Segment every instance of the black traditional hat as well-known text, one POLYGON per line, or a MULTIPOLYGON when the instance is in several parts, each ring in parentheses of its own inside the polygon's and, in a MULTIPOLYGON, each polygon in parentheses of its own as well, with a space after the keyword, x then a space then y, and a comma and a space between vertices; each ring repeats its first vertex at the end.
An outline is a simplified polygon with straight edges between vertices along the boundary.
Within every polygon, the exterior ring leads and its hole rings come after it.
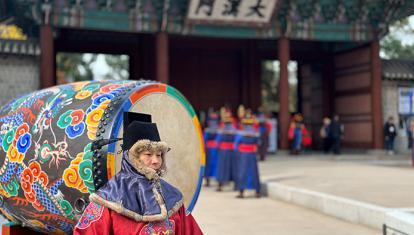
POLYGON ((158 131, 155 123, 151 123, 151 115, 142 113, 124 112, 123 115, 123 123, 124 125, 123 138, 102 139, 93 141, 91 149, 93 150, 102 148, 104 146, 109 144, 123 139, 122 150, 127 150, 138 140, 143 139, 147 139, 153 141, 160 141, 158 131))
POLYGON ((159 142, 161 141, 156 124, 154 123, 145 122, 137 121, 132 121, 126 128, 126 130, 124 127, 123 140, 123 150, 129 150, 137 141, 142 140, 148 140, 152 142, 159 142))
POLYGON ((124 112, 123 119, 124 128, 123 129, 123 143, 122 148, 124 151, 130 149, 137 141, 142 140, 148 140, 152 142, 159 142, 161 141, 157 127, 156 123, 152 123, 151 115, 142 113, 124 112))
POLYGON ((133 121, 137 121, 151 123, 152 121, 151 115, 143 113, 125 112, 124 111, 123 116, 124 131, 126 130, 126 126, 127 128, 133 121))
POLYGON ((152 151, 157 150, 164 152, 166 152, 170 149, 165 142, 162 142, 160 137, 156 123, 151 123, 151 115, 139 113, 124 112, 124 124, 123 141, 122 150, 125 151, 127 150, 132 151, 139 152, 143 150, 148 150, 152 151), (132 149, 133 145, 135 147, 132 149))

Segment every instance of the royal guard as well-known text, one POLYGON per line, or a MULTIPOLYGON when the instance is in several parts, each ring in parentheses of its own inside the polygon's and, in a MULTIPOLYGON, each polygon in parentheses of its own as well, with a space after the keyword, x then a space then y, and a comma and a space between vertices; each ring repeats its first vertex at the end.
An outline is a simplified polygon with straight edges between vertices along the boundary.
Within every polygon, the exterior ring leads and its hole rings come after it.
POLYGON ((237 188, 239 192, 238 198, 243 198, 245 190, 256 190, 256 197, 260 197, 260 182, 258 166, 257 162, 258 156, 258 150, 259 140, 260 134, 254 127, 255 120, 251 111, 252 110, 247 109, 244 116, 245 117, 241 118, 241 122, 243 129, 238 131, 235 141, 235 146, 237 162, 237 173, 235 183, 237 188))
POLYGON ((221 115, 222 128, 219 131, 217 135, 216 141, 218 145, 217 156, 217 173, 216 178, 218 182, 218 187, 217 191, 222 191, 222 186, 227 183, 234 181, 235 176, 234 173, 234 167, 233 163, 235 159, 234 142, 236 134, 236 130, 234 127, 234 122, 233 117, 230 110, 222 108, 220 113, 221 115))
POLYGON ((312 142, 312 140, 310 134, 306 128, 304 124, 304 119, 303 117, 299 112, 292 117, 290 125, 288 131, 288 138, 291 144, 291 154, 296 155, 300 153, 302 149, 302 147, 307 147, 311 146, 312 142))
POLYGON ((246 110, 244 106, 245 105, 240 104, 237 111, 238 119, 239 122, 238 123, 237 129, 242 130, 243 128, 242 120, 245 116, 246 114, 246 110))
POLYGON ((259 112, 257 119, 258 121, 255 125, 259 131, 260 137, 259 151, 260 161, 264 161, 266 158, 268 148, 269 144, 269 135, 271 131, 272 127, 272 126, 264 112, 259 112))
POLYGON ((216 140, 219 127, 219 117, 217 113, 213 111, 210 111, 208 117, 208 125, 204 132, 205 149, 206 155, 206 161, 204 177, 206 181, 206 186, 210 186, 210 178, 212 177, 216 177, 217 173, 217 154, 218 146, 216 140))

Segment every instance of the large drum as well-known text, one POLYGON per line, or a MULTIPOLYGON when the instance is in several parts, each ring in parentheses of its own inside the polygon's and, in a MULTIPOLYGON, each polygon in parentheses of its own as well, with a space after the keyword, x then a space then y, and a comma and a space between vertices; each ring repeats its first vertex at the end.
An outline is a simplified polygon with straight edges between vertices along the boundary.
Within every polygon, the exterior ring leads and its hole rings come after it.
POLYGON ((199 194, 204 167, 204 150, 199 122, 192 107, 180 93, 170 86, 149 81, 107 81, 103 82, 82 82, 58 86, 42 90, 20 97, 0 109, 0 210, 7 219, 44 232, 61 232, 70 233, 82 211, 88 202, 88 196, 98 189, 120 169, 122 140, 91 151, 92 142, 96 140, 122 137, 124 111, 150 114, 157 124, 162 140, 168 143, 171 148, 166 157, 167 168, 166 181, 183 191, 186 208, 188 212, 192 210, 199 194))

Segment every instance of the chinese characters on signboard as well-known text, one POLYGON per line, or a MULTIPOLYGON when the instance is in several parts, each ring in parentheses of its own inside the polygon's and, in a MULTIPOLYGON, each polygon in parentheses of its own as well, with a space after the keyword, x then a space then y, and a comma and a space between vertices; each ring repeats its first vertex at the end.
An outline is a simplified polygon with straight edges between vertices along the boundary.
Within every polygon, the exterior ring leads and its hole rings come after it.
POLYGON ((414 114, 413 100, 414 88, 402 87, 400 87, 399 90, 399 102, 398 106, 399 114, 405 115, 414 114))
POLYGON ((193 20, 198 20, 214 22, 227 22, 231 23, 233 22, 254 23, 268 23, 272 16, 277 0, 191 0, 188 15, 188 19, 193 20))

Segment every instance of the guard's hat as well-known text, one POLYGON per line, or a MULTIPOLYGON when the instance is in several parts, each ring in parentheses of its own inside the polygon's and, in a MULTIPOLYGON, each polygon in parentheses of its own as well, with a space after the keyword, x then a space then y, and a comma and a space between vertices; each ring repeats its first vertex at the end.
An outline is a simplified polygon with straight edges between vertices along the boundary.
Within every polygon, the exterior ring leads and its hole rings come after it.
POLYGON ((106 145, 123 139, 122 150, 129 150, 136 141, 142 139, 147 139, 151 141, 160 141, 160 139, 157 128, 155 123, 151 123, 151 115, 142 113, 124 112, 123 115, 123 121, 124 125, 123 132, 123 138, 104 139, 98 140, 93 141, 91 148, 93 152, 95 149, 99 149, 106 145))
POLYGON ((137 141, 146 139, 152 142, 159 142, 161 141, 157 127, 156 123, 151 123, 151 115, 140 113, 124 112, 124 125, 123 140, 123 144, 122 148, 124 151, 130 149, 137 141))
POLYGON ((151 115, 140 113, 124 112, 124 124, 123 141, 122 150, 124 151, 129 150, 133 154, 138 153, 144 150, 153 151, 160 151, 164 153, 168 152, 170 149, 166 143, 161 140, 156 123, 151 123, 151 115))

